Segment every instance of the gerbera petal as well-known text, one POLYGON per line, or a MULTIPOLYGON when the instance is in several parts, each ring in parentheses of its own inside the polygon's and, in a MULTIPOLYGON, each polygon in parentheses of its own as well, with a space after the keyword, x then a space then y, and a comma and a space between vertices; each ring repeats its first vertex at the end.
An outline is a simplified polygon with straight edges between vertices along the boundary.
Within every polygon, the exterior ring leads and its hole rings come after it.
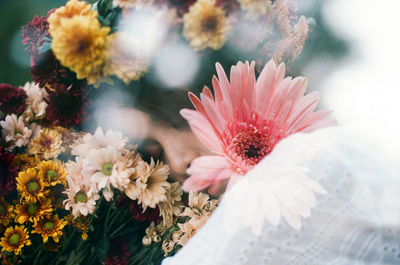
POLYGON ((181 109, 180 113, 188 122, 193 132, 206 147, 215 152, 222 152, 221 144, 219 139, 210 123, 206 119, 204 116, 195 111, 187 109, 181 109))

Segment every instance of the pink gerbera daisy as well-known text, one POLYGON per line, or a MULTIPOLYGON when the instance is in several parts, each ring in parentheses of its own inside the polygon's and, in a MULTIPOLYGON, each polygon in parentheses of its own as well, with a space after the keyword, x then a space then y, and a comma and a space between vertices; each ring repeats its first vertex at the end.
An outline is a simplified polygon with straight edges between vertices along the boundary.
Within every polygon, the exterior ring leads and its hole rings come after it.
POLYGON ((212 80, 215 98, 208 87, 204 87, 199 99, 193 93, 189 94, 190 99, 197 110, 182 109, 181 114, 189 123, 192 130, 202 143, 216 155, 203 156, 193 160, 187 172, 190 176, 185 182, 183 186, 185 190, 201 190, 211 186, 209 193, 216 193, 225 180, 229 179, 228 189, 237 180, 244 175, 272 151, 278 142, 289 135, 299 132, 309 132, 315 129, 335 124, 333 120, 327 117, 331 111, 321 110, 315 111, 321 95, 317 91, 304 95, 307 85, 307 80, 303 77, 285 77, 285 65, 282 63, 278 66, 271 60, 263 69, 257 80, 254 71, 254 61, 250 64, 239 62, 236 66, 232 66, 229 81, 221 65, 217 62, 216 66, 218 78, 214 76, 212 80))

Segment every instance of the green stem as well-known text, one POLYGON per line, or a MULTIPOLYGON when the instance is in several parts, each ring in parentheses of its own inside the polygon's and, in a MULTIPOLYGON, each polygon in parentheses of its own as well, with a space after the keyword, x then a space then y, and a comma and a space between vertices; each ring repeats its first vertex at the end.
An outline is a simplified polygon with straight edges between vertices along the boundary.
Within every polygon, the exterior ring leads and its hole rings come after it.
POLYGON ((111 233, 110 238, 112 238, 116 236, 116 234, 130 222, 135 218, 133 216, 130 218, 117 229, 115 230, 111 233))

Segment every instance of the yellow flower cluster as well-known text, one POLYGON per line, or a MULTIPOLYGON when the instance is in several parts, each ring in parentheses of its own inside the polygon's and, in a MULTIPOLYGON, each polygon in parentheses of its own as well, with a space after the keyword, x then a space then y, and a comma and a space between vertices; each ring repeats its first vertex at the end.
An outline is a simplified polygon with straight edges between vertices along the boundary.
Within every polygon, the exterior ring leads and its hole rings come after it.
POLYGON ((97 18, 97 12, 92 10, 90 5, 82 1, 72 0, 64 6, 59 8, 48 17, 49 27, 49 31, 53 39, 52 44, 52 50, 58 60, 65 66, 69 68, 77 74, 78 79, 86 78, 89 84, 93 84, 97 85, 103 77, 103 70, 106 58, 107 38, 110 28, 101 26, 97 18))
POLYGON ((220 7, 216 6, 216 0, 198 0, 194 5, 190 7, 189 12, 183 16, 183 36, 189 41, 191 46, 196 50, 202 50, 208 47, 217 50, 223 46, 226 40, 227 33, 230 27, 228 18, 227 18, 224 10, 220 7))
MULTIPOLYGON (((31 245, 29 234, 36 233, 41 235, 44 243, 48 242, 50 237, 54 243, 58 243, 64 228, 68 222, 65 218, 60 218, 55 214, 56 210, 55 202, 51 195, 57 185, 65 189, 66 181, 66 171, 64 165, 59 161, 47 160, 39 160, 39 156, 33 157, 25 154, 16 156, 15 160, 22 170, 16 179, 18 198, 16 205, 12 205, 3 198, 0 198, 0 226, 4 228, 4 232, 1 238, 0 245, 0 251, 3 253, 12 253, 17 256, 21 254, 22 249, 26 246, 31 245)), ((62 195, 58 193, 58 198, 62 195)))

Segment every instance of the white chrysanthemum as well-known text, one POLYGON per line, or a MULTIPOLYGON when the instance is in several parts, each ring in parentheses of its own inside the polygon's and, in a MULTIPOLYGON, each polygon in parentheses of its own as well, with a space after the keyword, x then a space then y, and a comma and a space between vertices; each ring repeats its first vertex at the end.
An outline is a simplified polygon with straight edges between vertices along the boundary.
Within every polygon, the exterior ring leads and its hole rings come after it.
POLYGON ((9 148, 10 150, 14 148, 15 147, 20 147, 25 146, 28 142, 32 134, 32 130, 29 129, 25 124, 22 117, 17 118, 16 114, 6 115, 5 121, 0 121, 0 125, 3 129, 2 131, 2 135, 6 142, 10 144, 9 148))
POLYGON ((36 84, 32 82, 26 82, 23 88, 25 91, 27 95, 27 101, 26 99, 27 106, 25 111, 23 114, 24 119, 27 121, 35 120, 38 119, 42 119, 46 114, 46 108, 48 104, 44 101, 44 99, 47 95, 47 93, 45 89, 40 87, 36 84))
POLYGON ((128 139, 122 135, 122 133, 118 131, 108 130, 105 135, 101 127, 98 127, 93 135, 89 133, 85 135, 81 138, 76 141, 71 147, 71 152, 73 155, 80 156, 83 158, 93 149, 98 149, 108 147, 112 147, 118 150, 124 148, 128 139))
POLYGON ((80 157, 76 157, 75 161, 68 161, 65 165, 67 173, 68 176, 76 183, 80 183, 86 186, 91 186, 92 189, 96 189, 96 186, 89 180, 91 179, 82 175, 83 165, 83 161, 80 157))
POLYGON ((170 186, 170 185, 167 181, 169 170, 168 166, 164 165, 160 162, 155 163, 152 158, 150 165, 144 162, 140 162, 136 168, 138 176, 136 183, 140 191, 138 200, 142 205, 144 210, 148 207, 155 208, 157 203, 167 200, 166 193, 170 186))
POLYGON ((83 161, 83 166, 82 175, 89 178, 92 182, 96 184, 99 190, 106 187, 107 187, 109 191, 110 180, 110 176, 111 176, 115 166, 121 155, 115 148, 108 146, 110 147, 91 150, 83 161))
POLYGON ((72 207, 72 213, 76 218, 80 215, 86 216, 89 214, 93 213, 96 207, 96 202, 100 197, 98 193, 89 186, 85 185, 84 183, 77 180, 68 175, 67 177, 68 189, 64 192, 68 198, 64 201, 65 209, 69 211, 72 207))

